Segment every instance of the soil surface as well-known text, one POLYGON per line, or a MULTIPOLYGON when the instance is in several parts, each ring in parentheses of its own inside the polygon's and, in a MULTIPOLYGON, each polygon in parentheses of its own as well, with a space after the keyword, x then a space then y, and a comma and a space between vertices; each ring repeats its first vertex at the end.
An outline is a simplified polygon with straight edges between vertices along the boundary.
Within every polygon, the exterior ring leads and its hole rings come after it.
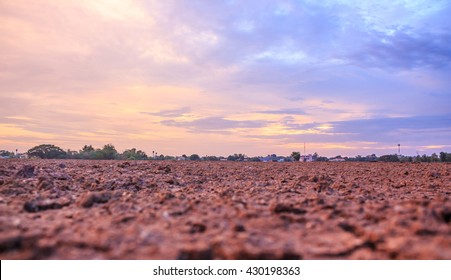
POLYGON ((433 163, 281 163, 126 161, 16 160, 0 160, 0 259, 451 259, 451 164, 433 163))

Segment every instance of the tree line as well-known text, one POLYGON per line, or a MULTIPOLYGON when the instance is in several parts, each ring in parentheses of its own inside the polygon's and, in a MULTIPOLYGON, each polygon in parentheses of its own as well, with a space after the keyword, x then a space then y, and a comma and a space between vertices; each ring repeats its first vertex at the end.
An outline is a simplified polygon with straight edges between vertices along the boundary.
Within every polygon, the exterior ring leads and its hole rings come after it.
POLYGON ((135 149, 137 148, 128 149, 121 153, 118 152, 115 147, 111 144, 107 144, 102 147, 104 148, 95 148, 91 145, 87 145, 83 146, 81 150, 77 151, 69 150, 65 151, 59 147, 54 145, 48 144, 43 144, 34 147, 28 150, 27 153, 28 157, 32 158, 53 159, 80 159, 103 160, 121 159, 124 160, 145 160, 149 158, 146 153, 140 150, 135 149))
MULTIPOLYGON (((68 150, 66 151, 59 147, 51 144, 42 144, 29 149, 26 154, 31 158, 54 159, 79 159, 102 160, 111 160, 115 159, 124 160, 146 160, 150 159, 167 160, 174 160, 178 157, 172 156, 166 156, 152 151, 152 155, 148 156, 144 151, 135 148, 127 149, 120 154, 112 144, 107 144, 100 148, 95 148, 91 145, 85 145, 78 151, 68 150)), ((316 153, 312 154, 313 161, 328 161, 334 159, 343 159, 344 161, 359 162, 369 162, 373 161, 392 162, 451 162, 451 153, 444 152, 440 152, 437 156, 436 152, 429 156, 425 154, 416 156, 384 155, 378 157, 374 154, 366 156, 346 157, 338 156, 330 158, 320 156, 316 153)), ((224 160, 231 161, 262 161, 263 157, 250 157, 240 153, 231 155, 227 157, 217 156, 206 156, 202 157, 197 154, 193 154, 189 156, 185 154, 178 158, 184 160, 199 161, 199 160, 216 161, 224 160)), ((286 161, 299 161, 301 154, 295 151, 289 156, 276 158, 282 158, 286 161)), ((0 157, 17 157, 15 153, 4 150, 0 150, 0 157)))

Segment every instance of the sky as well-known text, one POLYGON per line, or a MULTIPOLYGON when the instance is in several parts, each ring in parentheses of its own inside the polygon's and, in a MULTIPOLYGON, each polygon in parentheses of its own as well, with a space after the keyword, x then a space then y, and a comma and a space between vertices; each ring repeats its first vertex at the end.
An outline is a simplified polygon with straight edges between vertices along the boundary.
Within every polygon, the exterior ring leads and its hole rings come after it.
POLYGON ((65 0, 16 0, 0 2, 0 149, 26 151, 35 145, 50 143, 66 149, 79 150, 87 143, 99 148, 111 142, 120 151, 135 147, 150 154, 154 151, 166 155, 225 155, 243 153, 250 156, 273 154, 288 155, 296 151, 316 152, 325 156, 345 155, 394 154, 401 143, 401 153, 407 155, 428 154, 451 150, 451 0, 336 1, 194 0, 186 1, 164 0, 65 0))

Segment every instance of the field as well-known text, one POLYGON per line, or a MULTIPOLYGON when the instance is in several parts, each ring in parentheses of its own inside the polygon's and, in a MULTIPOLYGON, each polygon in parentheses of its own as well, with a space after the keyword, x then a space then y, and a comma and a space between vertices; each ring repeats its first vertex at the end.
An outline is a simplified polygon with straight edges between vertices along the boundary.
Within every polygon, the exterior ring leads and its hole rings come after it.
POLYGON ((118 161, 20 160, 0 160, 0 259, 451 259, 451 164, 375 163, 264 163, 228 162, 118 161))

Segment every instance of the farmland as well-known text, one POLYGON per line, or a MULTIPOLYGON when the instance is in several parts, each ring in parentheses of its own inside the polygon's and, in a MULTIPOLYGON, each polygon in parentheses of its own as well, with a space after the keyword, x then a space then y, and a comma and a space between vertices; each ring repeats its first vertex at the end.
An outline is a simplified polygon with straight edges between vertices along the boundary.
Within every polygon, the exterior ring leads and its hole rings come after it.
POLYGON ((329 162, 285 163, 148 161, 35 160, 0 159, 0 259, 451 259, 451 163, 335 163, 329 162))

